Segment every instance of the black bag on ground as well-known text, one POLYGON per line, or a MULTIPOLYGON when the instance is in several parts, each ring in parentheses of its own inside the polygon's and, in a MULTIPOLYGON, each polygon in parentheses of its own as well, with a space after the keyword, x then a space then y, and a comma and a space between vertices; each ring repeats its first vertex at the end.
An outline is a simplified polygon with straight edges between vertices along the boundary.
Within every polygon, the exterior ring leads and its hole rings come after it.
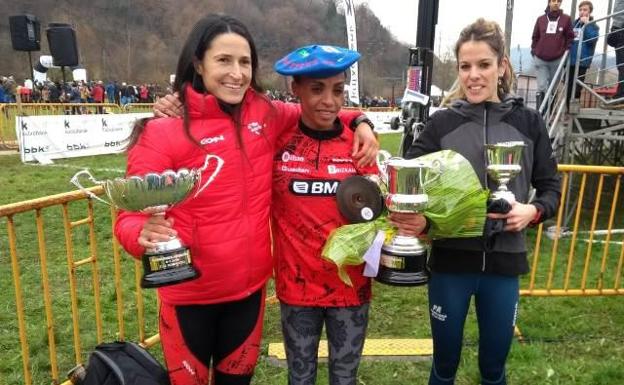
POLYGON ((127 342, 114 342, 112 343, 104 343, 96 346, 89 358, 86 376, 81 385, 170 385, 167 372, 157 360, 143 348, 135 343, 127 342))

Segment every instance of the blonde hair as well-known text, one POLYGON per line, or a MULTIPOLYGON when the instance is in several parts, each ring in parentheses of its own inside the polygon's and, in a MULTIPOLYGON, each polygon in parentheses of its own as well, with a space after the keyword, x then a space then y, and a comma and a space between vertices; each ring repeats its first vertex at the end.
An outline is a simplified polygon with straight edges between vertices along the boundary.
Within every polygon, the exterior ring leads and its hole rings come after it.
MULTIPOLYGON (((480 18, 463 29, 455 45, 455 57, 459 66, 459 60, 458 56, 461 46, 468 41, 485 42, 497 56, 499 66, 506 60, 507 64, 503 76, 500 78, 497 91, 499 99, 503 100, 504 96, 510 93, 514 84, 515 78, 509 57, 506 51, 505 44, 505 38, 499 25, 493 21, 488 21, 482 18, 480 18)), ((442 100, 442 106, 449 106, 453 101, 466 98, 465 92, 457 80, 447 96, 442 100)))

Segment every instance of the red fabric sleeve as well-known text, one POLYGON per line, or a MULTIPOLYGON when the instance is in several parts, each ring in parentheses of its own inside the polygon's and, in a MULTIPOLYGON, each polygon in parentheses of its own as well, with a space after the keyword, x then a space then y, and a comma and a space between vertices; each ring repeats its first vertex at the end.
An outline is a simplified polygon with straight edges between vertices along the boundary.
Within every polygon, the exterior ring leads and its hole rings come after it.
POLYGON ((288 131, 296 127, 301 114, 301 108, 299 104, 290 103, 286 103, 281 101, 271 101, 277 113, 275 121, 276 132, 276 136, 278 137, 284 134, 288 131))
POLYGON ((338 114, 338 117, 346 127, 351 128, 351 125, 352 121, 362 115, 364 113, 360 110, 346 110, 342 109, 338 114))

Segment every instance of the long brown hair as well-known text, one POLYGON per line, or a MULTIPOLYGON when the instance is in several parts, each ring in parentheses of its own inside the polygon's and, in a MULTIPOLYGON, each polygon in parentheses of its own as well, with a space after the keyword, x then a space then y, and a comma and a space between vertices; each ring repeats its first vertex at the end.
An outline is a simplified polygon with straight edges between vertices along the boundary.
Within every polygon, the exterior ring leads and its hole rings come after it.
MULTIPOLYGON (((498 61, 498 65, 502 65, 506 58, 507 63, 504 74, 499 80, 497 91, 499 99, 502 100, 505 96, 511 92, 515 79, 515 77, 508 54, 505 47, 505 40, 504 35, 499 25, 495 22, 480 18, 463 29, 456 43, 454 48, 456 60, 459 66, 459 51, 463 44, 471 41, 484 42, 488 45, 497 56, 498 61)), ((442 105, 447 106, 457 99, 465 99, 466 96, 460 85, 459 81, 456 81, 454 86, 449 93, 443 100, 442 105)))
MULTIPOLYGON (((230 33, 238 34, 248 42, 250 48, 252 73, 250 86, 263 97, 263 91, 257 80, 257 72, 259 60, 254 41, 246 26, 236 18, 227 15, 217 14, 209 14, 197 22, 192 29, 185 43, 179 56, 173 87, 173 91, 178 93, 181 102, 184 108, 184 131, 187 137, 194 143, 201 146, 197 139, 190 134, 190 125, 188 113, 188 107, 184 90, 188 84, 196 91, 202 93, 207 93, 201 75, 197 73, 194 63, 198 61, 201 62, 206 52, 215 38, 221 34, 230 33)), ((226 105, 222 102, 222 108, 231 115, 235 122, 236 134, 240 147, 243 148, 241 129, 241 105, 226 105)), ((129 138, 128 150, 136 143, 147 121, 146 119, 137 122, 129 138)))

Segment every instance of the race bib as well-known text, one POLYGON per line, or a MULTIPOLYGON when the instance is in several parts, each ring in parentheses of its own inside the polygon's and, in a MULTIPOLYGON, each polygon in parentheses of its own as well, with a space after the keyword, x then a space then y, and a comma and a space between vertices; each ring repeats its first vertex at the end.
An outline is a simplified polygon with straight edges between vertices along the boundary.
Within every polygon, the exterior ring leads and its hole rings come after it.
POLYGON ((547 26, 546 33, 547 34, 554 34, 558 31, 557 30, 558 21, 549 21, 547 26))

